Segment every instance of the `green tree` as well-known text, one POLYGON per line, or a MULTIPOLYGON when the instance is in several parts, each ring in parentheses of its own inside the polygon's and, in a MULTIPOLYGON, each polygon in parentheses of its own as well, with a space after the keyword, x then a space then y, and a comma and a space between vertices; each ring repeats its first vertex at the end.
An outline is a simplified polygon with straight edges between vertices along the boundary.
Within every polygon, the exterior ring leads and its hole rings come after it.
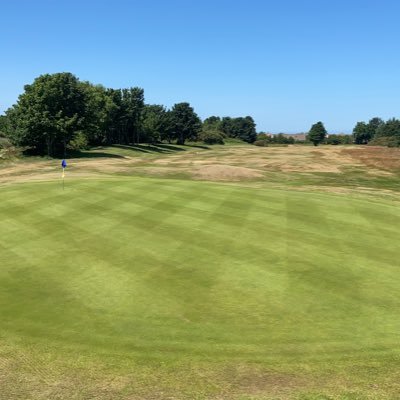
POLYGON ((84 128, 85 120, 85 93, 78 79, 70 73, 45 74, 35 79, 34 84, 24 86, 25 92, 19 98, 17 104, 6 112, 10 123, 10 136, 16 144, 33 148, 37 153, 52 156, 63 153, 67 145, 73 138, 75 134, 84 128))
POLYGON ((353 132, 354 142, 357 144, 367 144, 368 142, 371 138, 371 128, 364 122, 357 122, 356 126, 354 127, 353 132))
POLYGON ((377 117, 374 117, 368 122, 368 126, 370 135, 370 139, 369 140, 373 139, 373 138, 378 130, 384 123, 384 122, 381 118, 377 117))
POLYGON ((184 145, 186 140, 196 140, 199 132, 201 131, 201 121, 197 114, 194 111, 190 104, 186 102, 182 102, 174 105, 171 111, 171 117, 173 128, 174 135, 177 141, 177 144, 184 145))
POLYGON ((236 118, 226 117, 222 118, 220 125, 220 128, 224 134, 228 137, 236 138, 240 139, 249 143, 253 143, 256 139, 257 135, 256 130, 256 125, 252 117, 248 116, 244 117, 240 117, 236 118))
POLYGON ((113 117, 118 107, 114 102, 109 90, 100 85, 94 85, 89 82, 82 82, 81 84, 85 94, 86 117, 85 126, 85 135, 89 144, 94 145, 98 145, 106 143, 113 143, 109 139, 109 133, 113 125, 113 117))
POLYGON ((310 141, 316 146, 324 140, 326 136, 327 132, 322 122, 320 121, 315 124, 313 124, 309 132, 307 137, 309 141, 310 141))
POLYGON ((0 115, 0 137, 5 136, 8 129, 8 120, 6 116, 7 115, 0 115))
POLYGON ((334 145, 347 144, 351 144, 352 142, 352 138, 350 135, 342 134, 330 134, 326 141, 328 145, 329 144, 334 145))
POLYGON ((378 127, 377 132, 377 137, 399 137, 400 139, 400 120, 393 118, 387 121, 378 127))
POLYGON ((386 145, 390 147, 400 147, 400 120, 393 118, 380 125, 376 132, 374 143, 379 144, 386 145))
POLYGON ((222 133, 221 126, 221 118, 216 116, 212 116, 207 118, 203 121, 203 131, 221 131, 222 133))
POLYGON ((353 132, 354 142, 357 144, 366 144, 370 142, 375 136, 380 128, 385 124, 383 120, 377 117, 373 117, 368 123, 362 122, 357 122, 356 126, 354 127, 353 132))
POLYGON ((167 128, 168 130, 167 124, 168 124, 165 107, 161 105, 145 105, 143 110, 142 125, 143 139, 147 142, 154 143, 160 140, 164 131, 165 132, 167 128))
POLYGON ((134 88, 124 89, 122 91, 122 105, 123 115, 122 120, 124 125, 125 131, 125 143, 140 143, 141 121, 142 113, 144 106, 144 90, 135 86, 134 88))
POLYGON ((199 139, 203 141, 206 144, 212 145, 215 144, 224 144, 224 138, 223 133, 217 130, 204 130, 199 134, 199 139))

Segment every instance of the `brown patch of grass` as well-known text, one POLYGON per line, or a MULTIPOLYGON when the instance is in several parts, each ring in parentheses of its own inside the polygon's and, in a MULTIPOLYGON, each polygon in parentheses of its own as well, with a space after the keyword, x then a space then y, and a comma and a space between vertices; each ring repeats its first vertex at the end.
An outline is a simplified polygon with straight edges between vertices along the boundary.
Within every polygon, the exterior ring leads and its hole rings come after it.
POLYGON ((259 178, 263 176, 259 171, 245 167, 241 167, 229 165, 220 164, 218 165, 206 165, 195 168, 192 172, 192 176, 198 179, 210 180, 215 181, 236 181, 246 179, 252 179, 259 178))
POLYGON ((387 171, 396 172, 400 171, 400 148, 391 148, 376 146, 359 146, 359 147, 347 149, 343 149, 341 152, 345 155, 349 156, 365 165, 365 166, 387 171))

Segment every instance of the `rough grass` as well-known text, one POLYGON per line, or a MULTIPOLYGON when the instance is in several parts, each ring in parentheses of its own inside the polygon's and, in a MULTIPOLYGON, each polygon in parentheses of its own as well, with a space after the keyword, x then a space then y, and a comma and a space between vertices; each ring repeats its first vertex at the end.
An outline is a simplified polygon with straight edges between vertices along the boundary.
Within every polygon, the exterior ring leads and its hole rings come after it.
POLYGON ((69 180, 63 193, 58 182, 7 185, 1 188, 0 221, 0 308, 2 312, 0 358, 1 399, 273 399, 394 399, 400 396, 398 332, 400 328, 399 301, 400 280, 398 269, 400 210, 391 201, 383 199, 357 199, 353 197, 180 180, 133 177, 102 180, 69 180))
MULTIPOLYGON (((400 187, 399 149, 379 147, 357 146, 296 146, 265 148, 247 145, 203 146, 194 145, 182 146, 171 144, 122 146, 102 147, 76 154, 69 160, 68 177, 113 177, 117 175, 132 176, 178 178, 213 181, 236 182, 243 184, 251 184, 258 187, 290 188, 298 190, 326 191, 340 193, 353 191, 356 195, 360 190, 364 195, 368 189, 376 194, 383 189, 382 194, 396 198, 400 187)), ((24 181, 58 179, 60 175, 59 161, 29 158, 0 167, 0 183, 11 183, 17 181, 24 181)))

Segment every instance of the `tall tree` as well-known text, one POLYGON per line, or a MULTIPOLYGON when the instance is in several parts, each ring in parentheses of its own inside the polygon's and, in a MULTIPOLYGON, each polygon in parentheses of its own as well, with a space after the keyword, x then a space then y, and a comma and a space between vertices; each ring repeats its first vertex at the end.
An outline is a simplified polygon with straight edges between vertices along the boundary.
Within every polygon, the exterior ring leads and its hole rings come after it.
POLYGON ((46 154, 50 156, 63 153, 67 145, 77 132, 84 128, 85 118, 85 93, 78 79, 72 73, 58 73, 39 76, 32 84, 24 86, 25 92, 19 98, 17 104, 6 112, 10 122, 11 137, 16 144, 33 147, 40 154, 46 154))
POLYGON ((202 126, 203 131, 209 131, 213 130, 216 131, 220 131, 221 129, 221 118, 216 116, 210 116, 203 121, 203 128, 202 126))
POLYGON ((135 86, 134 88, 124 89, 122 91, 122 107, 124 115, 123 118, 123 122, 125 130, 125 139, 126 143, 140 143, 141 121, 142 113, 144 106, 144 90, 135 86))
POLYGON ((86 104, 86 113, 85 134, 90 145, 98 145, 106 143, 113 143, 107 139, 109 139, 109 133, 113 125, 113 117, 118 107, 114 102, 109 90, 100 85, 94 85, 88 82, 82 82, 81 84, 85 92, 86 104))
POLYGON ((369 140, 370 140, 372 136, 370 127, 364 122, 357 122, 356 126, 354 127, 353 132, 354 142, 357 144, 367 144, 369 140))
POLYGON ((0 115, 0 137, 5 136, 8 130, 8 119, 6 115, 0 115))
POLYGON ((256 125, 252 117, 248 116, 244 117, 240 117, 236 118, 226 117, 222 118, 220 125, 220 128, 225 135, 229 137, 236 138, 240 139, 249 143, 253 143, 256 139, 257 135, 256 130, 256 125))
POLYGON ((160 140, 162 135, 168 128, 167 124, 168 124, 165 107, 161 105, 145 105, 143 112, 142 125, 143 139, 147 142, 154 143, 160 140))
POLYGON ((182 102, 174 105, 171 111, 172 123, 175 137, 177 140, 177 144, 184 145, 186 140, 196 140, 199 132, 201 131, 201 121, 197 114, 193 111, 195 110, 186 102, 182 102))
POLYGON ((370 132, 371 137, 370 140, 374 137, 377 131, 384 123, 384 122, 381 118, 377 117, 373 117, 368 123, 368 127, 370 132))
POLYGON ((308 134, 308 140, 310 141, 316 146, 324 140, 327 134, 327 132, 322 122, 320 121, 314 124, 313 124, 308 134))
POLYGON ((393 118, 387 121, 381 125, 380 126, 377 130, 376 136, 379 137, 388 137, 399 138, 400 140, 400 120, 393 118))

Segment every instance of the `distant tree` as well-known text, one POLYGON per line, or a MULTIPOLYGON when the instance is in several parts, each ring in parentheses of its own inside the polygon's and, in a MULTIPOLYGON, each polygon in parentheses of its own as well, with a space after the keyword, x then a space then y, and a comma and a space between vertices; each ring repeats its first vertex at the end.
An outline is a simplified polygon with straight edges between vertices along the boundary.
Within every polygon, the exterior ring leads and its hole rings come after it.
POLYGON ((25 92, 19 98, 17 104, 7 111, 10 129, 10 136, 16 145, 29 146, 35 149, 37 153, 52 156, 63 153, 67 145, 77 132, 81 131, 85 126, 86 111, 85 106, 85 93, 78 79, 71 73, 45 74, 35 79, 34 84, 24 86, 25 92))
POLYGON ((6 115, 0 115, 0 137, 5 136, 6 136, 7 127, 8 123, 6 115))
POLYGON ((122 129, 124 132, 124 139, 123 139, 126 144, 133 143, 140 143, 141 122, 141 118, 144 105, 144 90, 138 87, 134 87, 127 89, 122 89, 121 108, 122 114, 120 122, 122 125, 122 129))
POLYGON ((356 126, 354 127, 353 132, 354 142, 357 144, 367 144, 368 142, 371 138, 371 133, 370 129, 366 123, 364 122, 357 122, 356 126))
POLYGON ((400 120, 393 118, 380 125, 376 132, 375 138, 372 144, 381 145, 385 145, 391 147, 400 147, 400 120))
POLYGON ((377 131, 381 126, 385 124, 385 123, 382 119, 378 117, 374 117, 369 121, 367 125, 369 130, 370 135, 370 139, 369 140, 373 139, 377 131))
POLYGON ((160 140, 164 131, 167 129, 167 122, 166 111, 163 105, 145 105, 144 110, 143 108, 142 125, 143 139, 147 142, 154 143, 160 140))
POLYGON ((236 138, 240 139, 249 143, 253 143, 257 138, 256 125, 252 117, 247 116, 245 117, 240 117, 236 118, 226 117, 222 118, 220 128, 224 134, 228 137, 236 138))
POLYGON ((166 110, 164 117, 164 121, 163 128, 161 134, 161 141, 166 141, 171 144, 173 140, 176 139, 175 131, 174 118, 173 114, 171 110, 166 110))
POLYGON ((342 144, 341 143, 341 137, 340 139, 339 135, 334 134, 330 134, 326 141, 327 144, 336 145, 342 144))
POLYGON ((334 145, 347 144, 351 144, 352 142, 352 136, 345 134, 331 134, 327 137, 326 142, 328 144, 334 145))
POLYGON ((321 123, 320 121, 313 125, 312 126, 308 134, 308 140, 310 141, 316 146, 324 140, 326 136, 327 132, 322 122, 321 123))
POLYGON ((177 141, 177 144, 184 145, 186 140, 196 140, 198 135, 201 130, 201 120, 190 105, 189 103, 183 102, 174 105, 171 111, 171 119, 173 127, 174 135, 177 141))
POLYGON ((376 133, 377 137, 399 137, 400 139, 400 120, 393 118, 387 121, 379 126, 376 133))
POLYGON ((216 116, 212 116, 207 118, 203 121, 203 131, 208 131, 212 130, 217 131, 221 131, 222 133, 221 127, 221 118, 216 116))
POLYGON ((199 134, 199 139, 203 141, 206 144, 212 145, 215 144, 224 144, 224 137, 222 133, 220 131, 216 130, 208 130, 204 131, 204 130, 199 134))
POLYGON ((385 123, 381 118, 373 117, 368 123, 362 122, 357 122, 356 126, 354 127, 353 132, 354 142, 357 144, 366 144, 370 142, 374 138, 378 131, 385 123))
POLYGON ((84 90, 85 94, 86 111, 85 132, 84 132, 88 143, 92 145, 98 145, 106 143, 112 143, 109 134, 113 125, 113 117, 118 107, 114 102, 109 90, 100 85, 94 85, 89 82, 82 82, 81 84, 84 90))

